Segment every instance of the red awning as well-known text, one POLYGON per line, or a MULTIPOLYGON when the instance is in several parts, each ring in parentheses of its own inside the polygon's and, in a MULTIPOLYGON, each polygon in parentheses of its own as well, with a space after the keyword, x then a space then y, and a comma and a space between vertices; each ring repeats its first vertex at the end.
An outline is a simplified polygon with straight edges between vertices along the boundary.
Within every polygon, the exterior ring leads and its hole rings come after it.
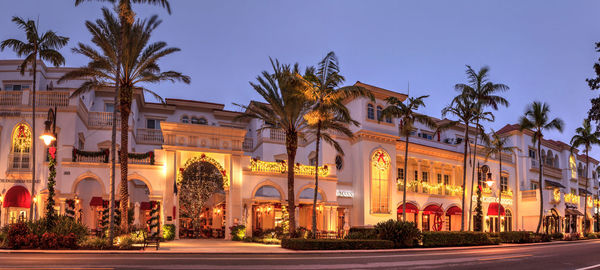
POLYGON ((92 197, 90 201, 90 206, 94 207, 95 206, 102 207, 103 205, 103 201, 102 197, 92 197))
POLYGON ((440 206, 436 205, 429 205, 423 210, 423 214, 426 215, 434 214, 438 214, 442 215, 444 211, 443 210, 440 206))
POLYGON ((150 202, 141 202, 140 205, 140 210, 151 210, 151 206, 150 202))
MULTIPOLYGON (((409 213, 418 213, 419 211, 417 207, 414 204, 408 203, 406 205, 406 212, 409 213)), ((397 210, 397 213, 403 213, 403 207, 404 206, 400 205, 397 210)))
MULTIPOLYGON (((488 207, 487 215, 490 216, 497 216, 498 214, 498 210, 499 204, 497 203, 490 203, 488 207)), ((503 216, 505 215, 505 210, 503 206, 500 206, 500 215, 503 216)))
POLYGON ((31 196, 29 192, 25 187, 21 186, 14 186, 9 189, 6 193, 4 197, 3 207, 13 207, 30 208, 31 202, 31 196))
POLYGON ((462 211, 461 208, 460 208, 456 206, 454 206, 450 207, 446 212, 446 215, 462 215, 462 211))

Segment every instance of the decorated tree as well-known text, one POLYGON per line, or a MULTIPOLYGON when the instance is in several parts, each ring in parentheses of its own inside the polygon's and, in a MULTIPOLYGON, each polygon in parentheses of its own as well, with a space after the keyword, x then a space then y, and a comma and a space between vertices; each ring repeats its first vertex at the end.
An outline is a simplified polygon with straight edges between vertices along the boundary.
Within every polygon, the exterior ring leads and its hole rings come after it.
POLYGON ((159 211, 160 207, 160 203, 156 201, 151 201, 151 205, 150 216, 149 220, 147 221, 148 225, 148 235, 153 237, 157 237, 159 234, 160 216, 159 211))

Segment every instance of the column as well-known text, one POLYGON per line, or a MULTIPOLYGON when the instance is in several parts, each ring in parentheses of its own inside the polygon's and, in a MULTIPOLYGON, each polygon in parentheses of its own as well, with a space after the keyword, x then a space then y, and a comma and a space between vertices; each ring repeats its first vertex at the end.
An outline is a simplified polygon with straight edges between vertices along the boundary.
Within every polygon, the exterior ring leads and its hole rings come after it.
POLYGON ((134 225, 140 225, 140 214, 139 216, 140 210, 140 203, 138 202, 137 201, 134 205, 134 225))
POLYGON ((231 239, 230 231, 229 227, 233 226, 235 219, 239 223, 242 218, 242 211, 243 207, 242 200, 242 174, 241 155, 231 155, 228 166, 224 167, 229 169, 228 173, 230 184, 229 191, 226 192, 226 206, 227 210, 226 214, 225 239, 231 239))

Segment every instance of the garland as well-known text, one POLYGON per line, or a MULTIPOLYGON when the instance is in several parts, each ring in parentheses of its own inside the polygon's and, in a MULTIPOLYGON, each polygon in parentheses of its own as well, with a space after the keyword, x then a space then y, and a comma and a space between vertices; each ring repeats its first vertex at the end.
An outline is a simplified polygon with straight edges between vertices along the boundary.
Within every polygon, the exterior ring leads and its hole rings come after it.
POLYGON ((66 199, 68 200, 65 200, 66 207, 65 210, 66 216, 74 219, 75 217, 75 200, 71 199, 66 199))
POLYGON ((54 198, 55 194, 55 190, 56 180, 55 182, 56 174, 56 148, 51 146, 48 150, 49 166, 49 172, 47 185, 48 189, 48 198, 46 206, 46 216, 47 226, 50 230, 55 224, 56 218, 56 214, 54 209, 55 203, 54 198))
POLYGON ((142 153, 128 153, 128 157, 129 159, 138 160, 143 160, 149 158, 150 160, 150 164, 153 165, 155 164, 155 156, 153 151, 148 151, 150 152, 142 153))
POLYGON ((150 217, 148 221, 147 220, 148 228, 148 232, 150 236, 155 237, 159 235, 159 216, 160 202, 156 201, 151 201, 150 204, 151 204, 150 217))
POLYGON ((85 151, 74 148, 73 147, 72 156, 72 161, 75 162, 77 161, 77 157, 79 156, 88 157, 97 157, 104 156, 104 163, 108 163, 109 161, 109 150, 105 149, 97 151, 85 151))
POLYGON ((478 186, 477 191, 477 198, 475 210, 476 214, 473 220, 473 225, 474 231, 483 231, 483 226, 482 222, 483 218, 482 201, 481 203, 482 193, 481 186, 478 186))
MULTIPOLYGON (((103 209, 100 224, 104 232, 103 236, 108 235, 109 225, 110 202, 111 201, 105 200, 103 202, 103 209)), ((120 220, 121 212, 119 206, 119 202, 115 200, 114 219, 112 220, 118 221, 120 220)))

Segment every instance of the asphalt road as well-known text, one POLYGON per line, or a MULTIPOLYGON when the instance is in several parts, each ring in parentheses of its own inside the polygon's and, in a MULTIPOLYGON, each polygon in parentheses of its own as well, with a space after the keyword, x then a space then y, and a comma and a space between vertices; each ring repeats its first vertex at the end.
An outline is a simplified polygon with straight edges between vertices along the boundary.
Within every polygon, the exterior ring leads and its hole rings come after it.
POLYGON ((600 240, 579 242, 562 242, 558 244, 511 247, 481 248, 458 250, 415 250, 394 252, 289 254, 266 254, 262 255, 252 254, 156 254, 146 253, 124 254, 70 254, 26 253, 0 253, 0 269, 483 269, 487 270, 498 269, 541 269, 545 270, 558 269, 600 269, 600 240))

